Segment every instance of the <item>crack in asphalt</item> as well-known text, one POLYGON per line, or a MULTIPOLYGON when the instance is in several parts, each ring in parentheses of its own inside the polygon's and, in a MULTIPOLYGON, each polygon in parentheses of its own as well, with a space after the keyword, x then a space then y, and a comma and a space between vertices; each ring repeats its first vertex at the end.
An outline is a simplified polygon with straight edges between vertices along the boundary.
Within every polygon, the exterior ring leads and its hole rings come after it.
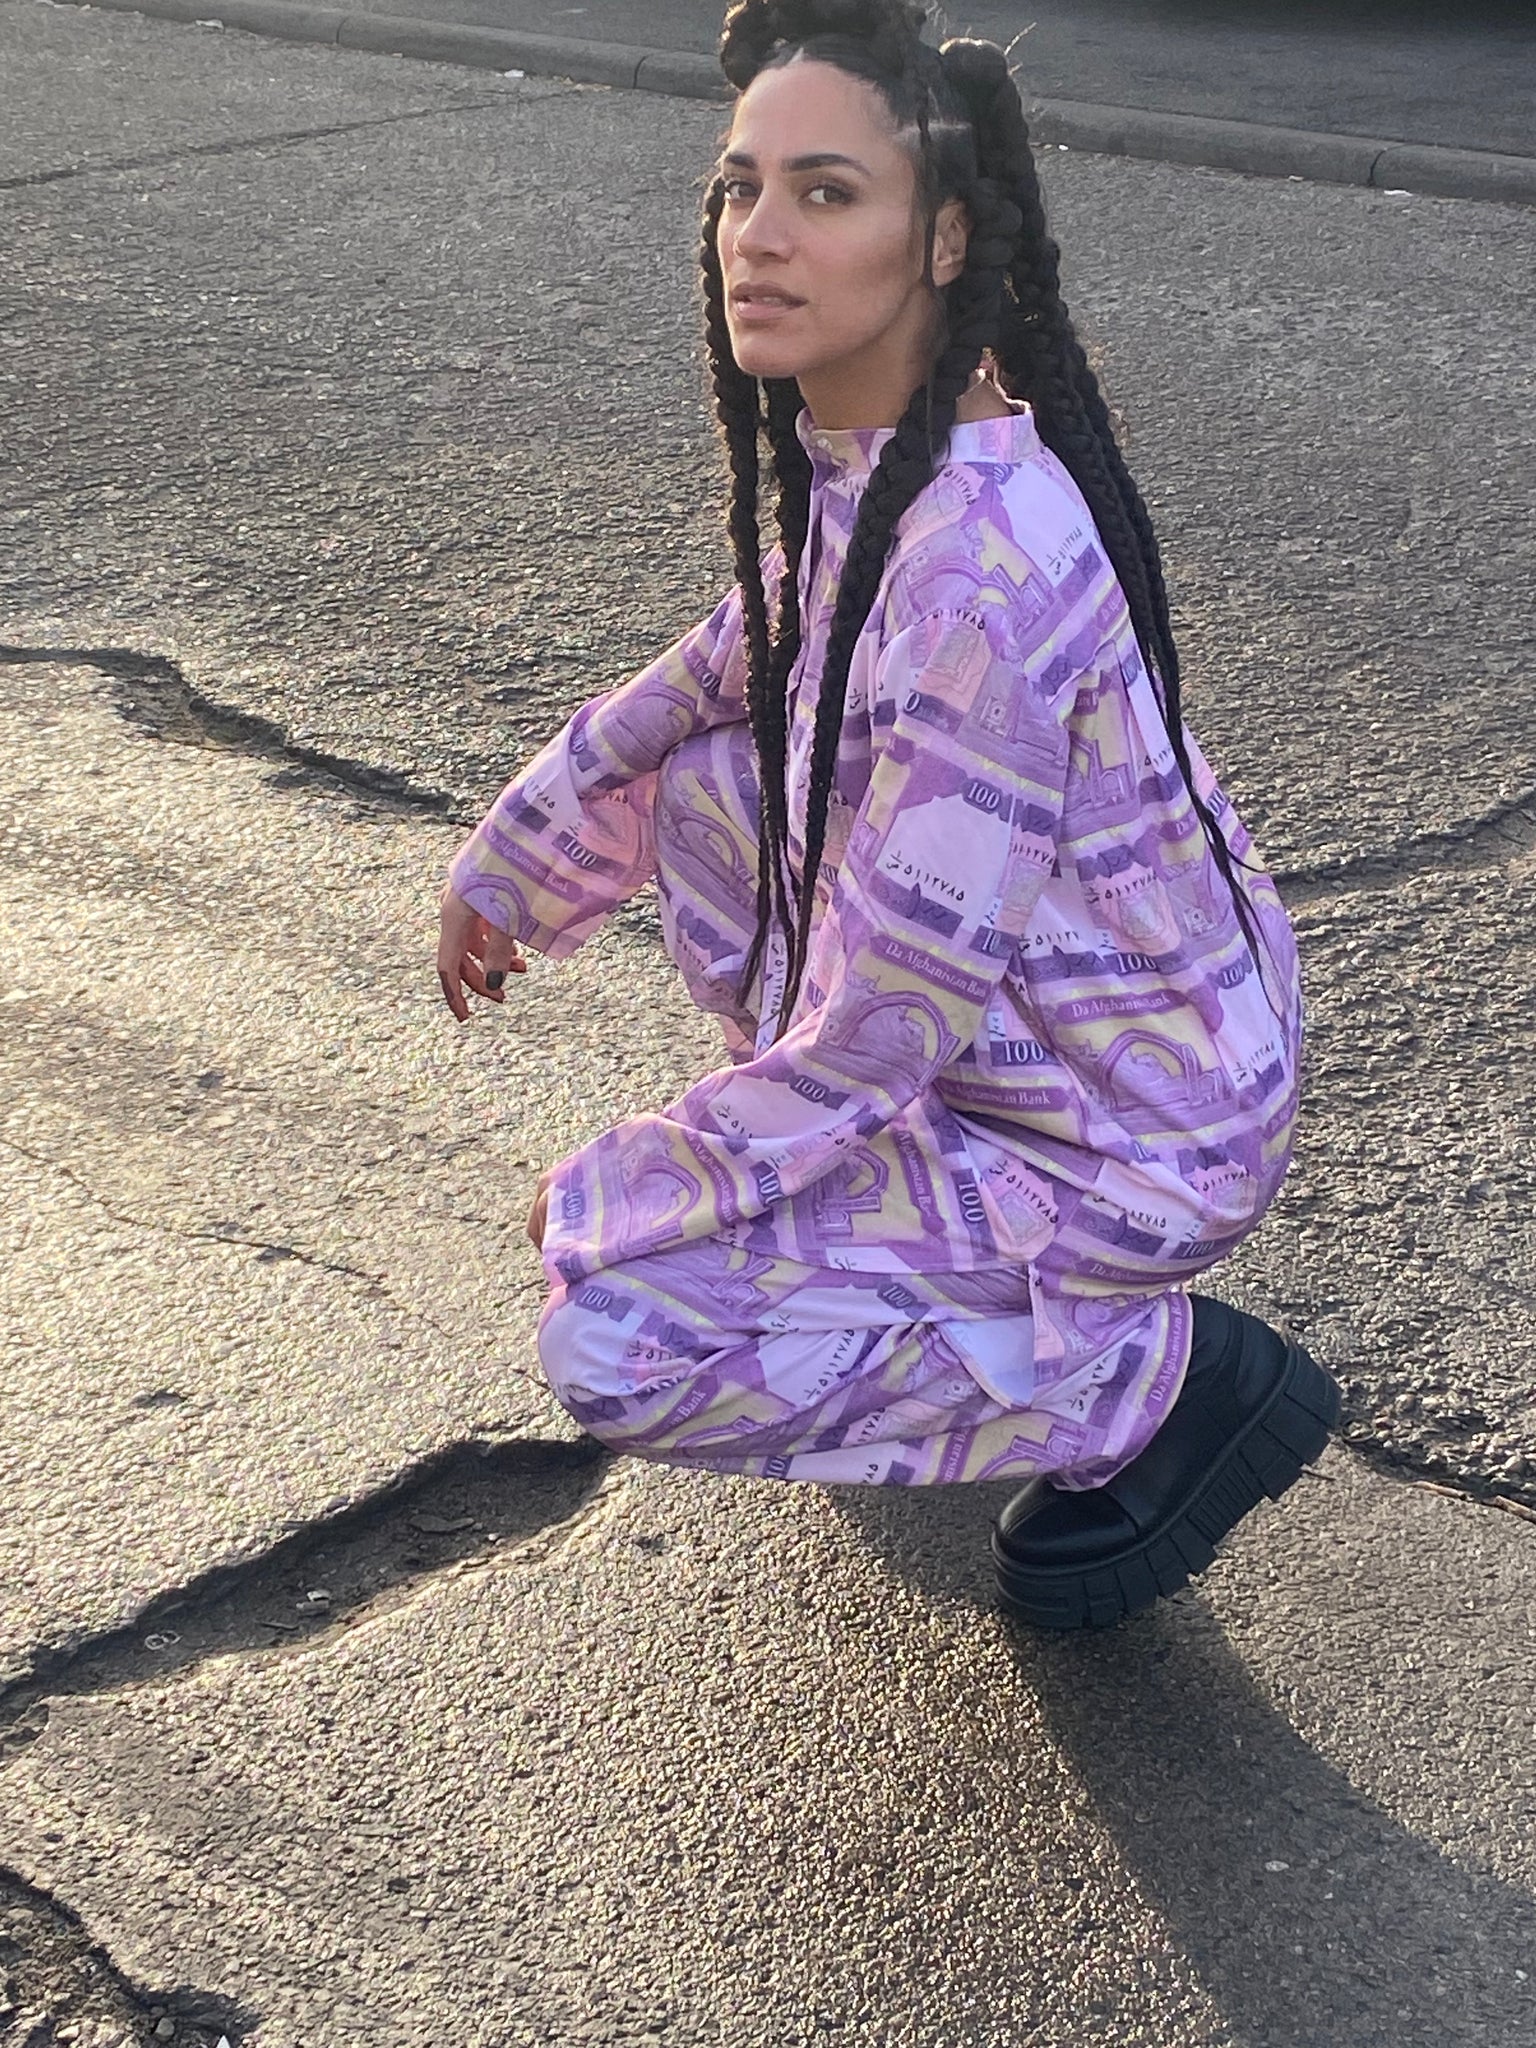
POLYGON ((1308 866, 1274 871, 1275 884, 1288 907, 1300 908, 1353 889, 1392 888, 1420 873, 1464 870, 1536 848, 1536 788, 1500 803, 1479 817, 1404 841, 1389 853, 1370 853, 1308 866))
MULTIPOLYGON (((397 1607, 418 1585, 522 1553, 541 1534, 563 1542, 601 1507, 614 1457, 603 1443, 587 1435, 574 1441, 477 1435, 455 1441, 400 1468, 376 1488, 336 1510, 305 1517, 253 1555, 214 1565, 153 1597, 129 1620, 60 1644, 39 1644, 22 1673, 0 1690, 0 1764, 42 1735, 58 1698, 104 1695, 166 1681, 218 1657, 280 1655, 335 1640, 362 1622, 397 1607)), ((1536 1509, 1487 1482, 1463 1477, 1439 1460, 1392 1451, 1356 1418, 1335 1439, 1343 1449, 1383 1476, 1536 1523, 1536 1509)))
POLYGON ((316 1269, 364 1281, 391 1299, 387 1277, 339 1262, 329 1261, 281 1241, 250 1237, 223 1230, 186 1228, 117 1210, 66 1163, 30 1149, 8 1135, 0 1134, 0 1144, 33 1164, 59 1175, 111 1219, 125 1226, 184 1241, 218 1243, 254 1249, 263 1263, 276 1263, 290 1259, 316 1269))
MULTIPOLYGON (((1483 1500, 1475 1500, 1474 1504, 1492 1506, 1536 1526, 1536 1508, 1509 1497, 1490 1497, 1483 1500)), ((1464 1489, 1448 1482, 1421 1479, 1413 1482, 1425 1490, 1446 1498, 1459 1499, 1469 1498, 1464 1489)))
MULTIPOLYGON (((0 667, 53 663, 94 668, 115 683, 118 713, 147 737, 213 750, 239 751, 325 776, 361 799, 431 816, 471 829, 480 821, 463 813, 450 792, 416 783, 408 772, 383 768, 294 742, 277 722, 220 704, 194 687, 174 660, 121 647, 32 647, 0 643, 0 667)), ((1315 864, 1274 870, 1274 882, 1287 905, 1297 909, 1354 889, 1391 888, 1422 872, 1466 869, 1536 848, 1536 791, 1534 787, 1502 802, 1476 818, 1407 840, 1389 852, 1367 853, 1315 864)))
POLYGON ((522 1551, 540 1534, 563 1540, 583 1524, 596 1507, 613 1455, 594 1437, 566 1440, 475 1435, 456 1441, 398 1469, 380 1485, 336 1511, 307 1517, 254 1555, 215 1565, 151 1598, 130 1620, 68 1642, 35 1646, 26 1669, 0 1691, 0 1762, 8 1759, 42 1735, 56 1699, 114 1693, 166 1680, 217 1657, 282 1655, 332 1639, 400 1603, 418 1583, 478 1568, 522 1551))
POLYGON ((1333 1441, 1380 1475, 1428 1487, 1431 1491, 1511 1514, 1522 1520, 1536 1521, 1536 1487, 1511 1491, 1508 1484, 1461 1472, 1440 1455, 1393 1447, 1365 1417, 1347 1410, 1333 1441))
POLYGON ((118 647, 30 647, 0 643, 0 666, 53 665, 94 668, 115 684, 114 706, 127 722, 148 738, 214 751, 240 752, 329 779, 356 798, 402 812, 432 816, 469 828, 479 821, 457 811, 455 798, 443 790, 417 784, 407 772, 378 767, 294 742, 275 721, 216 703, 190 684, 179 665, 167 658, 118 647))
MULTIPOLYGON (((57 1174, 114 1222, 160 1237, 254 1249, 259 1263, 274 1264, 292 1260, 309 1268, 365 1282, 375 1298, 385 1300, 403 1317, 423 1325, 449 1344, 460 1342, 460 1336, 418 1303, 403 1301, 394 1291, 387 1276, 323 1258, 280 1240, 258 1238, 226 1230, 184 1228, 155 1218, 135 1215, 116 1208, 68 1164, 29 1148, 7 1134, 0 1134, 0 1145, 42 1169, 57 1174)), ((533 1381, 533 1376, 507 1361, 501 1361, 509 1377, 533 1381)), ((508 1299, 533 1291, 539 1282, 530 1282, 510 1289, 508 1299)))
POLYGON ((421 108, 394 114, 222 142, 189 145, 176 149, 0 178, 0 191, 25 189, 95 174, 116 174, 163 167, 183 161, 230 156, 250 150, 292 147, 313 141, 420 120, 493 110, 511 105, 544 105, 548 100, 572 97, 568 91, 530 95, 509 93, 447 106, 421 108))
MULTIPOLYGON (((144 735, 174 743, 254 754, 323 775, 370 802, 431 814, 465 825, 474 822, 454 815, 452 798, 442 791, 412 788, 406 776, 297 745, 272 721, 220 705, 193 688, 174 661, 124 648, 0 647, 0 664, 53 663, 94 667, 118 685, 114 702, 121 715, 144 735)), ((1374 854, 1278 872, 1275 881, 1293 907, 1356 888, 1389 887, 1436 866, 1466 867, 1507 850, 1536 846, 1536 795, 1536 790, 1509 799, 1468 824, 1424 835, 1387 854, 1374 854)), ((1384 1474, 1437 1487, 1484 1505, 1530 1515, 1522 1494, 1458 1472, 1441 1458, 1394 1449, 1358 1414, 1345 1424, 1353 1433, 1340 1439, 1352 1453, 1384 1474)), ((172 1234, 248 1246, 260 1256, 291 1257, 389 1292, 384 1276, 318 1258, 277 1242, 210 1230, 172 1234)), ((67 1167, 5 1139, 16 1152, 66 1175, 84 1194, 126 1225, 168 1232, 172 1227, 118 1214, 67 1167)))
POLYGON ((184 1982, 166 1992, 135 1983, 57 1893, 0 1863, 0 2011, 4 2039, 19 2045, 59 2040, 55 2026, 89 2024, 88 2041, 102 2048, 104 2027, 115 2048, 155 2038, 153 2029, 162 2018, 173 2017, 179 2040, 237 2041, 260 2020, 259 2012, 184 1982))

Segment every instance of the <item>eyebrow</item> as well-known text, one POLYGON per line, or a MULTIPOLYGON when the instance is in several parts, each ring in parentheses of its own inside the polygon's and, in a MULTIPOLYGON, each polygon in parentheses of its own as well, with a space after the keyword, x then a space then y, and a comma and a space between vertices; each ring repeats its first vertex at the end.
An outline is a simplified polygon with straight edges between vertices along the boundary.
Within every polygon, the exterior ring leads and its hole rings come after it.
MULTIPOLYGON (((784 167, 790 174, 832 167, 852 168, 867 177, 872 175, 867 166, 852 157, 832 152, 807 153, 787 160, 784 167)), ((758 168, 756 159, 746 152, 728 151, 720 158, 723 166, 753 170, 758 168)))

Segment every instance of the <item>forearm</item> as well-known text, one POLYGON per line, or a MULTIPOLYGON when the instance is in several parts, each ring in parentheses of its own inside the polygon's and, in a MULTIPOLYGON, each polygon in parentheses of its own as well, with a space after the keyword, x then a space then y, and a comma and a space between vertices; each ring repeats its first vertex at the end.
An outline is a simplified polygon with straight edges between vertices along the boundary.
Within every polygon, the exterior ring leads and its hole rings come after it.
POLYGON ((615 906, 631 897, 654 873, 651 815, 657 771, 671 749, 696 732, 745 715, 739 648, 739 603, 733 594, 707 621, 623 687, 582 706, 553 740, 509 783, 451 864, 449 886, 482 916, 524 943, 559 959, 575 951, 615 906))

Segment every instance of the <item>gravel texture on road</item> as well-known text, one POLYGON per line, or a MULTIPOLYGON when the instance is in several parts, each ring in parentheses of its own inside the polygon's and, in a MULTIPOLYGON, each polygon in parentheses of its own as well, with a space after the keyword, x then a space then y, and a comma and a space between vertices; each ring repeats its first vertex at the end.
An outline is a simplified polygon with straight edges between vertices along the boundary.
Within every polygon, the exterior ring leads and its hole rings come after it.
POLYGON ((1066 157, 1045 169, 1075 291, 1163 531, 1191 678, 1191 713, 1294 903, 1312 995, 1310 1102, 1296 1170, 1270 1223, 1216 1284, 1299 1332, 1345 1379, 1349 1441, 1191 1592, 1105 1643, 1029 1643, 987 1609, 984 1494, 848 1497, 583 1461, 533 1365, 538 1269, 520 1227, 538 1168, 627 1109, 664 1100, 715 1050, 674 986, 642 903, 564 970, 533 969, 505 1012, 453 1028, 430 971, 438 878, 463 824, 565 710, 642 661, 709 606, 726 577, 689 299, 696 181, 713 145, 712 110, 0 0, 9 96, 0 189, 8 246, 0 414, 19 484, 0 503, 0 1232, 3 1743, 0 2026, 39 2010, 37 2048, 67 2028, 295 2048, 345 2041, 898 2048, 1278 2048, 1518 2041, 1536 2032, 1530 1811, 1533 1204, 1530 884, 1536 868, 1536 727, 1528 702, 1532 425, 1523 297, 1536 221, 1512 211, 1066 157))
MULTIPOLYGON (((1079 6, 1054 21, 990 14, 963 25, 1008 49, 1024 94, 1034 145, 1469 200, 1536 205, 1536 137, 1531 116, 1536 44, 1510 0, 1491 0, 1440 19, 1392 17, 1375 24, 1330 19, 1330 0, 1319 14, 1263 20, 1246 5, 1231 19, 1205 9, 1196 21, 1143 20, 1144 9, 1109 0, 1092 24, 1079 6)), ((546 0, 384 0, 384 8, 316 5, 310 0, 221 0, 217 20, 199 14, 206 0, 96 0, 96 5, 164 20, 474 69, 513 78, 554 78, 724 103, 730 96, 713 53, 719 16, 693 0, 637 18, 630 7, 550 9, 546 0)))
POLYGON ((543 1278, 523 1226, 541 1167, 627 1109, 673 1094, 703 1062, 697 1024, 656 945, 617 927, 562 975, 536 962, 506 1013, 461 1030, 445 1010, 431 965, 441 867, 458 834, 310 775, 134 733, 89 671, 52 665, 3 669, 1 808, 7 896, 0 1040, 0 1312, 8 1351, 0 1407, 8 1509, 0 1552, 0 1677, 21 1677, 48 1651, 119 1626, 194 1570, 239 1561, 316 1518, 336 1514, 453 1444, 577 1436, 544 1387, 533 1346, 543 1278))
MULTIPOLYGON (((965 6, 931 6, 942 34, 980 36, 1009 48, 1028 90, 1042 97, 1317 132, 1386 137, 1478 151, 1536 154, 1536 38, 1523 0, 1281 0, 1035 0, 969 0, 965 6)), ((344 0, 349 12, 404 15, 623 45, 643 44, 712 57, 725 7, 714 0, 594 0, 574 8, 558 0, 344 0)))
MULTIPOLYGON (((414 100, 376 127, 328 136, 268 137, 132 172, 96 170, 11 192, 13 331, 5 398, 22 489, 4 511, 7 635, 186 655, 199 686, 313 744, 342 745, 478 805, 556 715, 637 664, 706 608, 726 577, 689 295, 697 186, 718 129, 713 109, 588 89, 504 85, 490 103, 458 73, 236 39, 228 46, 265 73, 358 70, 404 81, 414 100)), ((1468 830, 1536 791, 1536 731, 1516 687, 1527 654, 1519 595, 1534 545, 1529 500, 1514 489, 1531 455, 1525 295, 1536 225, 1525 213, 1072 157, 1045 164, 1071 296, 1126 418, 1132 456, 1164 532, 1199 732, 1226 770, 1272 861, 1303 875, 1350 857, 1410 854, 1428 834, 1468 830)), ((203 32, 10 3, 66 45, 97 36, 117 47, 101 131, 122 119, 136 157, 155 46, 185 61, 203 32)), ((16 83, 23 132, 46 124, 48 63, 41 54, 16 83)))
POLYGON ((724 1481, 624 1464, 583 1511, 297 1649, 217 1656, 176 1676, 55 1701, 45 1730, 0 1775, 0 1816, 31 1873, 68 1896, 127 1971, 179 2014, 205 2013, 215 1989, 238 2039, 252 2044, 592 2048, 957 2048, 1312 2048, 1472 2048, 1527 2039, 1535 2022, 1531 1704, 1528 1531, 1508 1518, 1375 1478, 1334 1452, 1295 1499, 1254 1519, 1204 1584, 1106 1639, 1030 1640, 991 1611, 976 1541, 991 1500, 966 1487, 919 1499, 724 1481))
MULTIPOLYGON (((18 126, 55 171, 80 143, 46 138, 50 83, 83 46, 101 48, 95 147, 105 162, 147 158, 162 65, 188 153, 141 170, 92 169, 12 191, 14 337, 3 371, 23 487, 0 514, 0 616, 15 647, 110 648, 168 661, 204 703, 262 719, 295 755, 337 762, 466 819, 572 706, 636 666, 711 605, 726 578, 690 305, 695 184, 716 132, 713 110, 596 90, 464 81, 463 74, 11 3, 24 28, 18 126)), ((1072 295, 1124 414, 1132 458, 1160 520, 1186 656, 1192 719, 1302 916, 1316 1030, 1308 1127, 1297 1181, 1247 1267, 1348 1377, 1355 1427, 1383 1446, 1484 1484, 1528 1485, 1531 1267, 1529 932, 1522 901, 1536 816, 1536 727, 1522 686, 1536 517, 1514 484, 1532 462, 1523 282, 1536 258, 1536 223, 1523 213, 1072 157, 1045 164, 1072 295)))

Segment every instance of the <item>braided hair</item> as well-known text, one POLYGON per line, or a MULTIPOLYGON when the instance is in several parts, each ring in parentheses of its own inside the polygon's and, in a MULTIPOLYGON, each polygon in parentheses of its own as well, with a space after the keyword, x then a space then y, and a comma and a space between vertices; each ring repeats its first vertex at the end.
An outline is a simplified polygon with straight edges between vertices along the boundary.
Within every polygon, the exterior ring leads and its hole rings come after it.
POLYGON ((797 574, 809 523, 810 465, 794 429, 802 398, 795 379, 755 379, 737 366, 729 340, 718 238, 725 186, 717 178, 706 202, 701 249, 709 362, 732 478, 727 524, 742 600, 748 672, 747 705, 761 781, 757 925, 740 990, 745 1002, 774 921, 785 936, 788 959, 778 1029, 788 1025, 804 976, 850 665, 881 581, 896 523, 934 477, 962 395, 985 356, 1006 392, 1030 401, 1041 440, 1068 469, 1088 505, 1122 589, 1181 776, 1256 960, 1259 935, 1217 816, 1195 785, 1182 719, 1180 666, 1152 521, 1117 444, 1108 409, 1060 294, 1058 248, 1048 231, 1021 99, 1002 50, 989 43, 955 39, 937 49, 921 40, 923 0, 735 0, 725 18, 719 58, 729 82, 741 92, 762 72, 801 57, 828 63, 876 87, 901 132, 911 134, 928 249, 940 207, 959 199, 971 223, 964 268, 943 290, 932 285, 939 315, 937 353, 876 461, 860 501, 828 633, 812 738, 802 872, 794 875, 789 857, 787 689, 801 643, 797 574), (771 456, 783 566, 771 614, 762 571, 759 519, 760 451, 765 441, 771 456))

